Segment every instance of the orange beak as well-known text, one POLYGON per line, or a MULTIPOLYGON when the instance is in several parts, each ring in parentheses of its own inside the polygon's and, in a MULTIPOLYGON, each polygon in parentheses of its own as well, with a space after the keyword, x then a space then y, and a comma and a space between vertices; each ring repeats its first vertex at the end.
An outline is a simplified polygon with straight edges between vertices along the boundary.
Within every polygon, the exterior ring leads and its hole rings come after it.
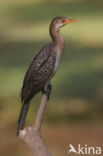
POLYGON ((64 22, 63 23, 64 25, 67 24, 75 22, 77 22, 77 20, 73 19, 69 19, 64 22))

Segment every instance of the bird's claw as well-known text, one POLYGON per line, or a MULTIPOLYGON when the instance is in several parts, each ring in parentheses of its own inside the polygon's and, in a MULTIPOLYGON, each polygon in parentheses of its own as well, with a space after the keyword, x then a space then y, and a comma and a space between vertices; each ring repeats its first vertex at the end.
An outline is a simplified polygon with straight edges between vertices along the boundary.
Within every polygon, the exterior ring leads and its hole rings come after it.
POLYGON ((46 91, 44 90, 42 91, 44 95, 44 93, 47 95, 48 99, 47 100, 51 99, 50 98, 51 90, 52 90, 52 86, 53 85, 49 84, 46 91))
POLYGON ((47 88, 47 92, 48 100, 50 99, 51 89, 52 91, 52 85, 50 83, 47 88))

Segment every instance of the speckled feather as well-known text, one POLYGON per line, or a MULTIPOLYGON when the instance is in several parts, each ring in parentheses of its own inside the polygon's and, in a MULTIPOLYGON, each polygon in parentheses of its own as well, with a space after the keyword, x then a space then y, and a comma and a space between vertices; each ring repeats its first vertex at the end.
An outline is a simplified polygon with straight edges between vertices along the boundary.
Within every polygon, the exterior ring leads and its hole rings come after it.
POLYGON ((53 49, 53 47, 54 47, 52 43, 49 43, 49 44, 43 47, 39 53, 35 56, 28 69, 25 76, 22 89, 21 94, 21 99, 23 103, 23 101, 27 102, 30 101, 33 96, 38 92, 43 89, 44 86, 47 81, 51 76, 53 72, 54 67, 56 58, 56 54, 53 49))

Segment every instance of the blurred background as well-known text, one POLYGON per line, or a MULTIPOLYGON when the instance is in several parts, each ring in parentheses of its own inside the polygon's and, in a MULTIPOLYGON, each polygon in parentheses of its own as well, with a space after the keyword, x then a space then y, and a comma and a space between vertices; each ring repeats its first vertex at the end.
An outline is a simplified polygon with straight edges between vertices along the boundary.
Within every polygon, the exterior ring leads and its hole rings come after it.
MULTIPOLYGON (((23 156, 21 155, 29 156, 33 156, 30 150, 24 142, 20 141, 16 134, 17 120, 21 106, 20 99, 20 92, 24 75, 28 66, 35 54, 37 52, 41 49, 43 45, 51 40, 48 32, 50 21, 56 16, 65 16, 71 18, 77 19, 78 23, 73 23, 62 28, 61 32, 65 39, 66 43, 66 47, 58 73, 55 76, 52 82, 53 86, 52 94, 45 113, 45 117, 42 128, 42 134, 49 150, 54 156, 67 156, 69 144, 72 144, 76 147, 78 143, 84 145, 84 144, 96 146, 101 146, 103 143, 103 126, 102 122, 103 114, 103 0, 34 0, 0 0, 0 121, 0 155, 5 156, 23 156)), ((35 119, 36 113, 40 102, 41 94, 38 94, 32 101, 27 120, 26 125, 32 125, 35 119)))

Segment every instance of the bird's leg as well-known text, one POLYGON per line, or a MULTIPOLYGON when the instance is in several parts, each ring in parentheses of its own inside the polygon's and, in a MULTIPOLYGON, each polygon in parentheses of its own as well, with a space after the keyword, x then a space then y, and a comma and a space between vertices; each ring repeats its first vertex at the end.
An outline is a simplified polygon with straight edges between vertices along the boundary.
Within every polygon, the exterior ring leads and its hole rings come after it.
POLYGON ((47 89, 48 101, 50 99, 50 95, 52 90, 52 84, 49 84, 47 88, 47 89))
POLYGON ((52 88, 52 84, 50 83, 49 83, 46 88, 47 89, 43 88, 42 90, 42 94, 46 94, 48 97, 48 101, 50 98, 50 96, 52 88))

